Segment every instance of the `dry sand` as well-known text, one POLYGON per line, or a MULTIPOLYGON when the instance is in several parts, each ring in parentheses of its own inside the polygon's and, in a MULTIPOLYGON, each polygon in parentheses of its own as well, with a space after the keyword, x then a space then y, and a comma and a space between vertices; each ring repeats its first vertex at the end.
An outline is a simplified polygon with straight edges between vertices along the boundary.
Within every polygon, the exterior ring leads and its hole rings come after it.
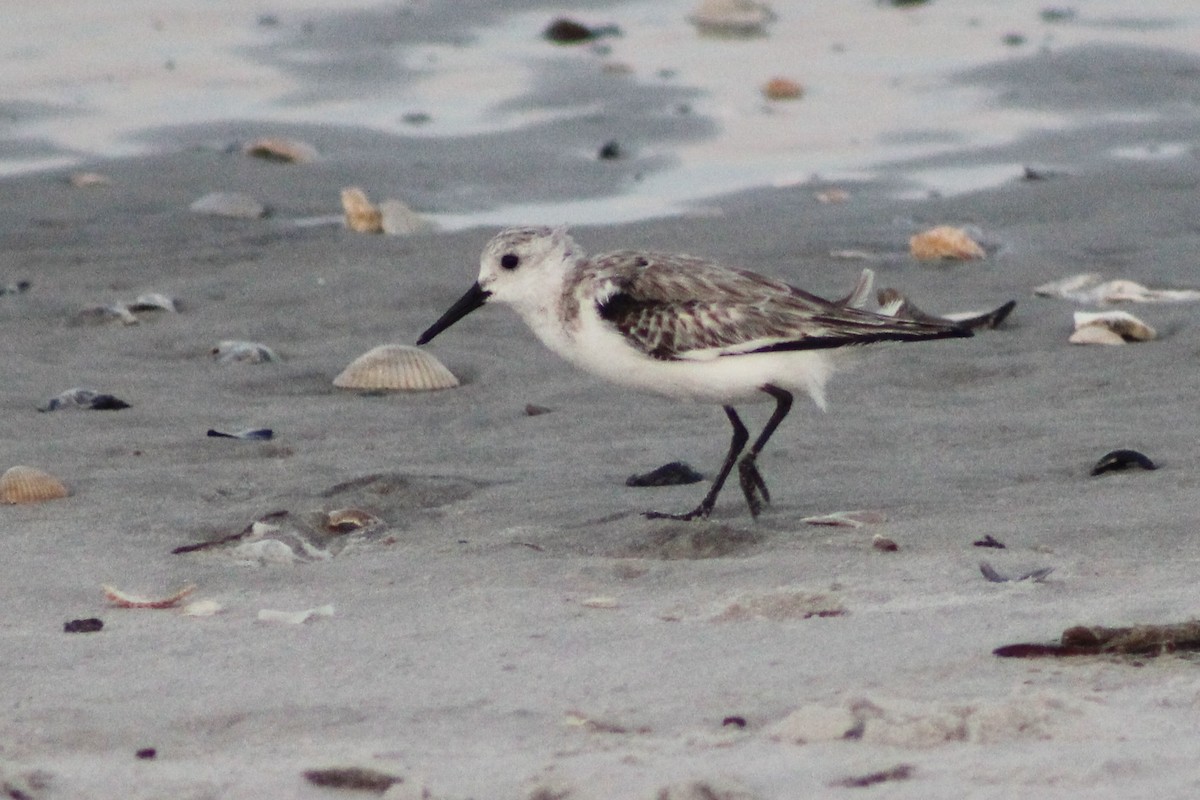
MULTIPOLYGON (((1094 46, 1018 57, 957 77, 1013 108, 1073 114, 1073 126, 878 167, 872 180, 839 182, 850 202, 819 203, 823 180, 705 200, 703 213, 573 232, 590 252, 630 246, 689 251, 783 278, 827 297, 845 293, 865 264, 930 312, 1019 304, 1004 327, 961 341, 873 349, 833 380, 827 414, 800 402, 759 461, 776 501, 756 523, 730 487, 709 523, 645 521, 639 510, 691 508, 705 488, 627 489, 625 477, 680 458, 711 475, 728 441, 720 409, 644 399, 578 374, 543 350, 510 312, 486 308, 442 335, 431 349, 464 380, 458 390, 368 397, 333 389, 330 379, 355 356, 382 342, 410 343, 470 282, 491 227, 405 237, 368 236, 296 221, 335 212, 338 187, 362 182, 411 187, 424 209, 484 209, 511 197, 606 196, 649 164, 582 165, 568 183, 529 167, 591 138, 568 121, 537 132, 403 142, 374 131, 229 122, 170 131, 158 153, 89 164, 113 183, 77 190, 61 171, 6 177, 0 196, 0 285, 28 279, 29 291, 0 297, 5 383, 0 398, 4 464, 34 464, 63 478, 73 493, 63 501, 1 508, 5 613, 0 623, 0 784, 12 798, 179 798, 330 797, 302 772, 328 766, 363 766, 403 778, 389 796, 444 798, 775 798, 855 796, 854 778, 889 797, 1192 797, 1197 790, 1199 680, 1188 657, 1001 660, 991 650, 1014 641, 1052 641, 1067 625, 1182 621, 1196 614, 1198 307, 1193 304, 1135 306, 1161 339, 1122 347, 1068 346, 1073 303, 1030 295, 1039 283, 1086 271, 1161 287, 1200 287, 1199 54, 1094 46), (239 563, 229 547, 179 554, 173 548, 233 534, 273 511, 311 525, 311 511, 363 506, 388 524, 331 557, 271 565, 239 563), (970 224, 991 250, 984 262, 920 265, 905 254, 912 232, 936 223, 970 224), (190 583, 224 610, 211 617, 109 606, 100 584, 156 595, 190 583), (314 141, 324 156, 316 165, 269 165, 213 145, 281 131, 314 141), (78 310, 151 291, 180 297, 181 312, 144 313, 138 326, 74 324, 78 310), (264 220, 217 219, 188 212, 188 203, 210 190, 246 190, 274 209, 264 220), (914 177, 939 171, 1009 168, 1011 180, 947 199, 923 193, 914 177), (37 411, 53 394, 86 385, 129 401, 125 411, 37 411), (223 339, 260 340, 282 355, 279 364, 217 364, 208 351, 223 339), (1088 476, 1092 463, 1119 446, 1145 451, 1161 469, 1088 476), (801 517, 851 509, 881 511, 887 521, 857 529, 810 527, 801 517), (295 611, 328 605, 334 613, 297 625, 259 622, 260 609, 295 611), (981 559, 1005 574, 1053 566, 1044 582, 989 583, 978 571, 981 559), (206 429, 274 428, 271 443, 206 438, 206 429), (64 634, 66 620, 102 617, 99 633, 64 634), (896 553, 872 548, 876 533, 897 541, 896 553), (986 534, 1008 545, 1003 551, 973 547, 986 534), (872 254, 868 261, 830 257, 848 248, 872 254), (1021 181, 1025 163, 1048 177, 1021 181)), ((705 120, 681 120, 656 134, 674 142, 706 134, 705 120)), ((629 108, 651 108, 662 99, 636 96, 629 108)), ((768 409, 746 408, 756 428, 768 409)))

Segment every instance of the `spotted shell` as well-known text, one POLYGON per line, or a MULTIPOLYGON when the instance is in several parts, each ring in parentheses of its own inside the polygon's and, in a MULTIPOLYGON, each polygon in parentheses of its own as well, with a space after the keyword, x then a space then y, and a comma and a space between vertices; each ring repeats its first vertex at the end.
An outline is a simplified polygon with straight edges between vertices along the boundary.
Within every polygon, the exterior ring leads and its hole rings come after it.
POLYGON ((377 207, 372 204, 363 190, 357 187, 348 187, 341 190, 341 200, 345 216, 346 226, 354 231, 362 233, 382 233, 384 229, 382 213, 377 207))
POLYGON ((459 385, 458 379, 439 361, 429 353, 414 347, 402 345, 382 345, 367 352, 350 363, 333 381, 335 387, 362 390, 402 390, 415 391, 451 388, 459 385))
POLYGON ((910 239, 910 250, 913 257, 919 260, 972 260, 986 258, 986 251, 962 229, 949 226, 939 226, 914 235, 910 239))
POLYGON ((32 467, 18 465, 7 470, 0 478, 0 502, 8 504, 34 503, 68 496, 69 492, 65 485, 55 477, 41 470, 32 467))

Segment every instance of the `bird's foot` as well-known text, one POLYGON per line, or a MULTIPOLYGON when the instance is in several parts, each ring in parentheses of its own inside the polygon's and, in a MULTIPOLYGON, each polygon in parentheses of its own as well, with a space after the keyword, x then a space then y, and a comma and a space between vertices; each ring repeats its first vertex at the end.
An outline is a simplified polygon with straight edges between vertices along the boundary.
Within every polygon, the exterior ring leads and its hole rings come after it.
POLYGON ((710 514, 712 509, 712 505, 707 503, 703 503, 691 511, 683 513, 672 513, 653 511, 644 511, 642 515, 648 519, 668 519, 680 521, 692 521, 698 519, 707 519, 710 514))
POLYGON ((757 468, 755 454, 747 454, 738 462, 739 478, 740 485, 750 510, 752 517, 757 517, 761 511, 764 503, 770 504, 770 494, 765 482, 757 468))

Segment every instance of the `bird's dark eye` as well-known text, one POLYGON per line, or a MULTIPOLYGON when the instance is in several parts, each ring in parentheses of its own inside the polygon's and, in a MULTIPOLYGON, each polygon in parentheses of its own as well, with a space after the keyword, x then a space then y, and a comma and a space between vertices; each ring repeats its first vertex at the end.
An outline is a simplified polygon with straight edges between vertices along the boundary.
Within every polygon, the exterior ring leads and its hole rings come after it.
POLYGON ((508 253, 501 256, 500 263, 501 267, 507 270, 514 270, 519 264, 520 260, 518 256, 512 253, 508 253))

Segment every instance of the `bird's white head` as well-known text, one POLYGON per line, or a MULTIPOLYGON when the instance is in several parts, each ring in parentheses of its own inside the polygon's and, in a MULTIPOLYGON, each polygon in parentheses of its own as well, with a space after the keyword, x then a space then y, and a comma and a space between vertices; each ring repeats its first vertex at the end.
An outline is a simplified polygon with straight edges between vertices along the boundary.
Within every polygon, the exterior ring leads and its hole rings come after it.
POLYGON ((585 256, 564 228, 529 227, 506 229, 494 236, 482 253, 478 278, 472 288, 418 339, 418 344, 426 343, 467 314, 488 302, 500 302, 512 306, 525 317, 535 316, 557 297, 557 290, 573 266, 585 256))

